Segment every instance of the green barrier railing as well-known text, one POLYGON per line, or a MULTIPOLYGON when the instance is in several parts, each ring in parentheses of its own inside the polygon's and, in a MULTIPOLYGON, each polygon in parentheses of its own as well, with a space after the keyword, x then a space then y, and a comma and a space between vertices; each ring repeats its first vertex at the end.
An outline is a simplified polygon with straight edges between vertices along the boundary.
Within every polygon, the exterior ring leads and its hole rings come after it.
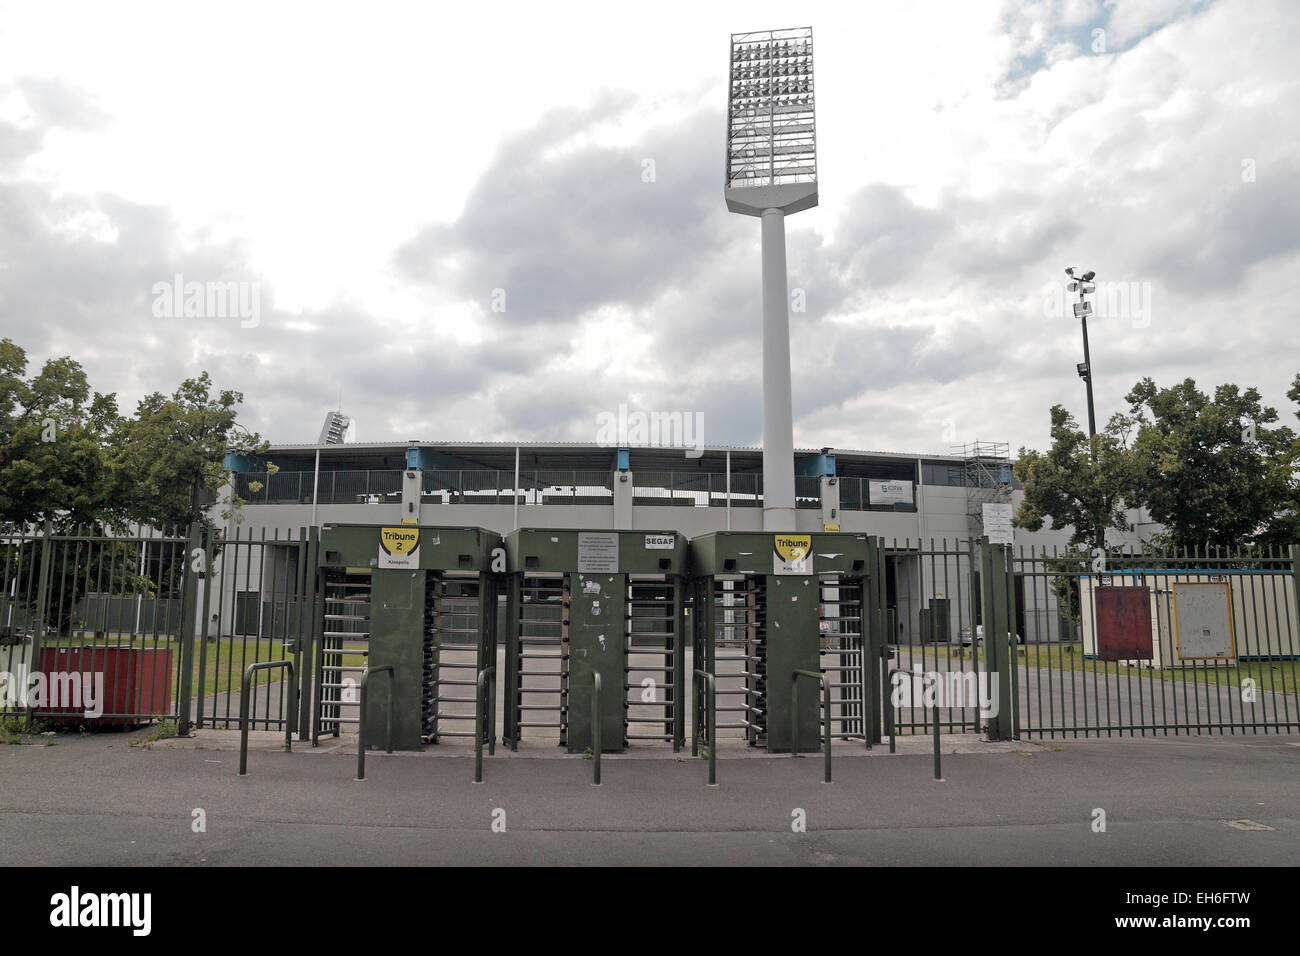
POLYGON ((799 724, 798 689, 800 678, 815 680, 821 685, 822 690, 823 712, 820 724, 823 730, 824 766, 824 782, 830 784, 832 779, 831 724, 830 718, 831 710, 830 683, 824 673, 797 669, 792 672, 791 701, 791 727, 792 731, 791 748, 792 757, 798 757, 799 724))
POLYGON ((477 677, 475 737, 475 768, 474 783, 483 783, 483 727, 486 707, 486 719, 488 726, 488 752, 490 756, 495 754, 495 709, 496 669, 494 665, 481 670, 477 677))
MULTIPOLYGON (((696 668, 694 672, 696 679, 695 689, 698 694, 698 680, 702 678, 706 683, 706 740, 708 748, 709 769, 708 786, 717 786, 716 765, 717 746, 716 733, 716 684, 714 675, 704 670, 696 668)), ((699 748, 699 735, 698 728, 693 728, 692 756, 698 756, 699 748)))
MULTIPOLYGON (((894 708, 892 691, 895 674, 906 674, 910 680, 913 672, 903 669, 892 669, 887 673, 891 690, 886 711, 889 722, 890 754, 895 753, 896 745, 896 722, 894 718, 894 708)), ((942 781, 941 770, 939 712, 939 706, 937 700, 932 708, 934 777, 935 781, 942 781)))
POLYGON ((358 755, 357 780, 365 780, 367 690, 369 677, 373 674, 388 673, 389 681, 384 685, 387 692, 386 725, 386 752, 392 754, 392 714, 393 686, 395 682, 395 670, 393 665, 382 665, 375 667, 367 667, 363 670, 360 682, 360 712, 358 726, 358 755))
POLYGON ((592 720, 593 756, 593 786, 601 786, 601 751, 602 747, 600 713, 600 700, 602 684, 600 673, 593 670, 592 720))
POLYGON ((274 669, 287 668, 289 679, 289 694, 287 701, 289 712, 285 719, 285 751, 291 753, 292 743, 292 735, 295 725, 297 690, 295 672, 291 659, 280 661, 265 661, 249 665, 244 672, 241 683, 240 716, 241 743, 240 747, 239 776, 247 775, 248 717, 252 678, 255 672, 274 669))

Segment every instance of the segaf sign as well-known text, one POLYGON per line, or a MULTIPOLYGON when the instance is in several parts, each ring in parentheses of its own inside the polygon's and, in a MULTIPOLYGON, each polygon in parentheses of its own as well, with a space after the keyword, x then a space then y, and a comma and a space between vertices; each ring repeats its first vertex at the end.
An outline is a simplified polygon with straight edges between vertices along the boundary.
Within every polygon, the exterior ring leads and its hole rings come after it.
POLYGON ((419 567, 420 528, 416 527, 405 526, 401 527, 380 527, 380 535, 377 568, 415 569, 419 567))

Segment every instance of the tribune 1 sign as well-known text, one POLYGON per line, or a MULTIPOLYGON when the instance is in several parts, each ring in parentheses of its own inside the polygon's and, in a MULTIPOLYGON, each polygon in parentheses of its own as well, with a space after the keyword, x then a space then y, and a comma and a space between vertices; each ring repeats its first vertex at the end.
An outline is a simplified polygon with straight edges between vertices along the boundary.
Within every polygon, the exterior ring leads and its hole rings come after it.
POLYGON ((1012 545, 1014 534, 1012 525, 1013 507, 1010 503, 983 503, 982 508, 983 529, 991 544, 1002 545, 1012 545))

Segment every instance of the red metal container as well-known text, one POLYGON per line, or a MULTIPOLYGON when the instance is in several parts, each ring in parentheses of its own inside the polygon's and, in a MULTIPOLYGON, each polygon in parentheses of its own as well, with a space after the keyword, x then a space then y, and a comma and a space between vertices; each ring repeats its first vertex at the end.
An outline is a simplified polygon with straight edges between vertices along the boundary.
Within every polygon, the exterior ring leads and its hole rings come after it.
POLYGON ((172 674, 172 652, 168 648, 151 649, 120 647, 87 647, 83 648, 41 648, 39 668, 46 681, 46 699, 33 712, 40 719, 53 723, 69 722, 119 726, 134 726, 147 722, 151 717, 170 714, 172 674), (96 675, 102 675, 102 696, 96 695, 98 717, 85 716, 88 700, 85 695, 70 691, 70 684, 80 678, 82 688, 95 685, 96 675), (51 698, 56 682, 61 692, 61 700, 51 698))
POLYGON ((1144 586, 1100 586, 1095 589, 1097 644, 1096 659, 1104 661, 1119 661, 1128 660, 1151 661, 1153 647, 1150 605, 1152 593, 1144 586))

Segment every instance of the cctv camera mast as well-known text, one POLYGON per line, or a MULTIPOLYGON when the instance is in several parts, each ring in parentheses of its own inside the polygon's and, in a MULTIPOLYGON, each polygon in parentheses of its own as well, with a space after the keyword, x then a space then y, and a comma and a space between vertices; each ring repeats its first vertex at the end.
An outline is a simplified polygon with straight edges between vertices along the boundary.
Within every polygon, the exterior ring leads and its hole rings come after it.
POLYGON ((728 210, 761 218, 763 338, 763 455, 764 531, 796 531, 789 325, 784 216, 818 205, 812 59, 812 28, 804 28, 733 34, 731 38, 727 148, 724 192, 728 210))

